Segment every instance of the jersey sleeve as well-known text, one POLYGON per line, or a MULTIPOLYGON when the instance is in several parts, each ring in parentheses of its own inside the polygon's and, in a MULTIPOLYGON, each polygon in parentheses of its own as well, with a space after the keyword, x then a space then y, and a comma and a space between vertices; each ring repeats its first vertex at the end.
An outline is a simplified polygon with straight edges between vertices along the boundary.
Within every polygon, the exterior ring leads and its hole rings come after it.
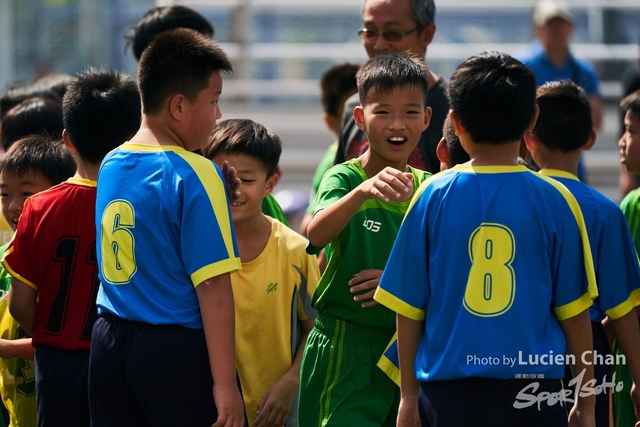
MULTIPOLYGON (((601 227, 601 236, 599 236, 598 246, 593 250, 597 252, 598 265, 595 270, 599 272, 597 279, 599 294, 599 300, 601 309, 610 319, 615 320, 625 315, 640 303, 640 268, 637 255, 629 229, 621 211, 617 209, 612 209, 606 219, 606 226, 601 227)), ((592 242, 593 246, 597 242, 592 242)))
POLYGON ((374 296, 375 300, 401 315, 414 320, 423 320, 426 316, 426 310, 430 297, 430 290, 428 264, 429 242, 427 219, 427 210, 429 199, 429 192, 425 191, 430 181, 426 181, 419 189, 411 206, 408 211, 400 228, 378 286, 374 296))
POLYGON ((2 263, 6 270, 14 277, 37 291, 38 289, 39 278, 37 270, 31 261, 34 260, 34 253, 32 247, 34 240, 34 233, 37 228, 35 224, 32 224, 32 203, 31 199, 27 199, 23 207, 23 210, 14 236, 5 252, 2 263))
MULTIPOLYGON (((594 298, 598 295, 590 243, 587 235, 586 226, 579 206, 573 195, 562 185, 561 192, 567 202, 566 211, 560 214, 560 228, 555 242, 555 249, 552 261, 553 287, 552 304, 556 317, 560 321, 573 317, 590 307, 594 298)), ((560 189, 561 184, 557 182, 556 188, 560 189)))
POLYGON ((184 183, 184 203, 181 222, 181 247, 184 266, 192 281, 195 286, 210 278, 226 273, 230 273, 241 269, 241 265, 230 210, 229 203, 221 172, 217 166, 212 164, 212 168, 201 167, 196 169, 197 178, 184 183))
MULTIPOLYGON (((341 198, 348 194, 351 190, 349 183, 348 183, 346 166, 342 164, 331 167, 324 176, 320 184, 319 191, 317 195, 314 215, 318 212, 333 204, 341 198)), ((306 251, 310 254, 318 255, 322 248, 314 246, 309 242, 306 251)))

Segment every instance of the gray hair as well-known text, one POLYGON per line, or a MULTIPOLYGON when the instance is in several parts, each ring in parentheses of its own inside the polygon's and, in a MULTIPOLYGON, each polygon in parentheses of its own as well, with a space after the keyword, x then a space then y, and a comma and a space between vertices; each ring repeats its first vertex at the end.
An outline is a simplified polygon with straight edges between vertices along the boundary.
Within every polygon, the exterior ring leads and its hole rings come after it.
MULTIPOLYGON (((436 6, 434 0, 411 0, 411 12, 412 18, 419 26, 420 30, 430 24, 435 23, 436 6)), ((362 5, 362 12, 364 12, 364 7, 367 0, 363 0, 362 5)))

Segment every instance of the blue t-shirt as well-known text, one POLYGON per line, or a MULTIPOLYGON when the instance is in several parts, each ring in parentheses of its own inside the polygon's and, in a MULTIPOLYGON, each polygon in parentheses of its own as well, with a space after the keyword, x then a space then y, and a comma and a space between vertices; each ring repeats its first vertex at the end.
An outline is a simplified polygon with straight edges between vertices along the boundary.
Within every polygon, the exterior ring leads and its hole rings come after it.
POLYGON ((614 320, 626 315, 630 311, 640 302, 640 269, 636 252, 629 228, 622 212, 614 202, 594 189, 580 182, 574 175, 559 170, 543 169, 540 173, 551 177, 559 181, 569 189, 578 202, 583 213, 591 247, 599 295, 590 308, 590 316, 592 321, 600 322, 604 319, 605 315, 614 320))
POLYGON ((241 269, 227 195, 220 170, 209 160, 178 147, 154 146, 126 143, 106 156, 99 172, 96 208, 97 252, 101 284, 97 300, 99 313, 111 313, 123 319, 154 324, 177 324, 191 328, 203 328, 195 287, 209 278, 241 269))
POLYGON ((536 78, 537 86, 541 86, 547 82, 561 80, 570 80, 584 89, 587 95, 601 97, 601 92, 598 77, 593 67, 589 62, 576 58, 570 53, 565 63, 559 68, 551 61, 539 43, 534 43, 526 52, 519 56, 519 59, 532 70, 536 78))
POLYGON ((521 166, 506 167, 473 167, 460 165, 434 176, 421 185, 402 225, 374 298, 403 316, 426 323, 415 362, 418 381, 450 380, 471 377, 510 379, 523 375, 541 375, 548 379, 563 378, 565 364, 556 362, 555 355, 565 355, 565 338, 559 322, 585 311, 597 295, 591 253, 583 219, 575 198, 558 182, 538 175, 521 166), (552 355, 552 363, 544 363, 552 355))

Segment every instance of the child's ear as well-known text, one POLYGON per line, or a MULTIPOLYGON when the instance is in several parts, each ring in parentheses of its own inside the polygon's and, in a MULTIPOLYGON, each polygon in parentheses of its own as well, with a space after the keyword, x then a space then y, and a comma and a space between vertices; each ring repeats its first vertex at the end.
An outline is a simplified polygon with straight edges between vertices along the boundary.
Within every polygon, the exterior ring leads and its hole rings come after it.
POLYGON ((169 103, 170 113, 174 119, 181 121, 183 117, 184 110, 187 99, 181 94, 177 94, 170 98, 169 103))
POLYGON ((431 118, 432 116, 432 109, 431 107, 427 107, 425 110, 425 115, 424 119, 425 119, 424 125, 423 132, 429 127, 431 118))
POLYGON ((592 149, 596 141, 596 136, 597 138, 596 132, 592 129, 591 133, 587 142, 583 147, 584 152, 585 151, 588 151, 592 149))
POLYGON ((446 138, 442 137, 438 144, 436 148, 436 154, 438 158, 441 163, 446 164, 447 162, 447 143, 446 138))
POLYGON ((76 151, 75 147, 72 142, 66 129, 63 129, 62 135, 62 139, 64 144, 70 151, 74 152, 76 151))
POLYGON ((365 132, 366 132, 364 120, 364 112, 363 107, 359 106, 356 106, 353 112, 354 120, 359 129, 365 132))
POLYGON ((267 195, 271 194, 274 189, 278 183, 280 179, 282 174, 279 168, 278 169, 272 176, 267 179, 266 185, 266 189, 267 195))
POLYGON ((523 136, 523 137, 527 150, 532 153, 536 151, 538 142, 535 137, 535 136, 532 131, 533 130, 526 130, 523 136))
POLYGON ((450 111, 449 109, 449 117, 451 121, 455 131, 455 135, 459 137, 460 136, 466 132, 466 130, 459 117, 455 111, 451 109, 450 111))

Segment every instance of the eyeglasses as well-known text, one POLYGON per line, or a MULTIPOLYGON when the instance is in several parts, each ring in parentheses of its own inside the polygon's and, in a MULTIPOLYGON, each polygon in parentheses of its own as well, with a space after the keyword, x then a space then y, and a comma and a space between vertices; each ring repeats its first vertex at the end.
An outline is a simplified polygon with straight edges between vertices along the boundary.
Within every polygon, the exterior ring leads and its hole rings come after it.
POLYGON ((397 30, 391 30, 379 31, 363 28, 358 31, 358 35, 363 38, 371 40, 377 38, 380 34, 387 42, 397 42, 399 41, 408 35, 418 30, 421 27, 417 27, 413 29, 405 32, 397 30))

